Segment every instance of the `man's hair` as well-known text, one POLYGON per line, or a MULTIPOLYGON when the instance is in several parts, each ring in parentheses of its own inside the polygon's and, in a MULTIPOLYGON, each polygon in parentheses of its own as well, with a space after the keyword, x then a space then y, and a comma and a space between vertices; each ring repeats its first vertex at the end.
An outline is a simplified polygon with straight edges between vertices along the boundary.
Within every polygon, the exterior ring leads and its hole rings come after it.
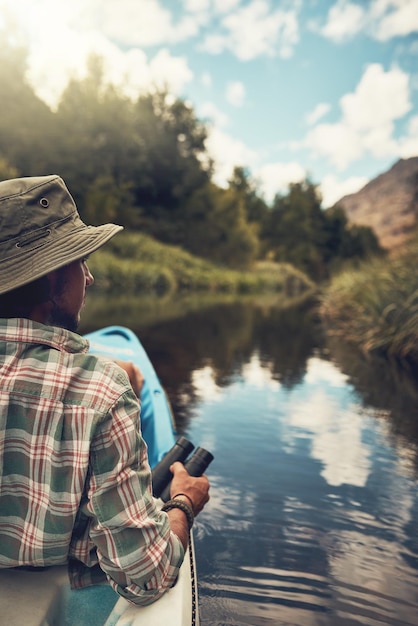
POLYGON ((34 307, 49 300, 50 296, 50 284, 47 274, 37 280, 0 295, 0 317, 5 318, 22 317, 29 318, 34 307))

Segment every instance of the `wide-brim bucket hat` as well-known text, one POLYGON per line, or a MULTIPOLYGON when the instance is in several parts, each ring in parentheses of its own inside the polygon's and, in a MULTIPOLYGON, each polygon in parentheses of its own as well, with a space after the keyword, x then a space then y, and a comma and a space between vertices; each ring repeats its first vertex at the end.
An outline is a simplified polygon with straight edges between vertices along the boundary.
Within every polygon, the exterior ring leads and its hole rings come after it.
POLYGON ((18 178, 0 182, 0 294, 7 292, 31 282, 57 269, 94 252, 124 228, 110 223, 98 226, 88 226, 81 220, 74 201, 62 178, 56 175, 18 178))

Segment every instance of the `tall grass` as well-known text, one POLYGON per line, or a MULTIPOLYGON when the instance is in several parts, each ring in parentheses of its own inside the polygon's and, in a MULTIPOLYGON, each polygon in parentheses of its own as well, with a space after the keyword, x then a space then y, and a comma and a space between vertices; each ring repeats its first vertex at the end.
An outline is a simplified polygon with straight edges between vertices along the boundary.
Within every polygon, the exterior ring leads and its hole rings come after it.
POLYGON ((345 271, 334 278, 323 295, 320 312, 328 333, 341 338, 357 347, 364 353, 379 353, 394 359, 418 362, 418 273, 417 269, 418 257, 417 246, 411 244, 402 254, 392 258, 378 259, 365 263, 358 270, 345 271))
POLYGON ((96 291, 113 295, 135 293, 164 295, 168 293, 206 291, 218 293, 231 293, 248 294, 268 291, 281 292, 293 296, 315 289, 313 283, 301 272, 287 264, 259 263, 252 271, 240 272, 221 267, 194 256, 180 248, 162 244, 144 234, 124 232, 113 239, 101 250, 92 255, 89 265, 96 279, 96 291))

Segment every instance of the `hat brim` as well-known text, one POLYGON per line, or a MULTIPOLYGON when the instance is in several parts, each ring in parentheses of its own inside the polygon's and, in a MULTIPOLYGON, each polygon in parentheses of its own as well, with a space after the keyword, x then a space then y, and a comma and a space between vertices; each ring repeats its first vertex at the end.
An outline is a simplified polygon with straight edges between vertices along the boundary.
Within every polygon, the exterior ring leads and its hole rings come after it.
POLYGON ((51 272, 93 253, 124 228, 114 224, 106 224, 98 226, 87 226, 83 224, 71 232, 43 243, 19 256, 7 259, 0 263, 0 295, 29 283, 51 272))

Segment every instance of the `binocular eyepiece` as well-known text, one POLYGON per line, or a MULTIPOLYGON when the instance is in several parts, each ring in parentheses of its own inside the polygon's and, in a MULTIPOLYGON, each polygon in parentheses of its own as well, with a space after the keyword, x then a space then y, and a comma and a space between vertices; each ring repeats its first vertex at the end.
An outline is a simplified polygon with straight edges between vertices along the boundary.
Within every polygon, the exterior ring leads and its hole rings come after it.
POLYGON ((187 459, 188 456, 194 448, 194 445, 184 437, 180 437, 169 451, 165 455, 152 471, 153 496, 161 499, 165 502, 170 499, 170 486, 172 475, 169 469, 172 464, 177 461, 182 462, 190 475, 196 477, 201 476, 212 461, 214 457, 211 453, 203 448, 198 447, 192 455, 187 459))

